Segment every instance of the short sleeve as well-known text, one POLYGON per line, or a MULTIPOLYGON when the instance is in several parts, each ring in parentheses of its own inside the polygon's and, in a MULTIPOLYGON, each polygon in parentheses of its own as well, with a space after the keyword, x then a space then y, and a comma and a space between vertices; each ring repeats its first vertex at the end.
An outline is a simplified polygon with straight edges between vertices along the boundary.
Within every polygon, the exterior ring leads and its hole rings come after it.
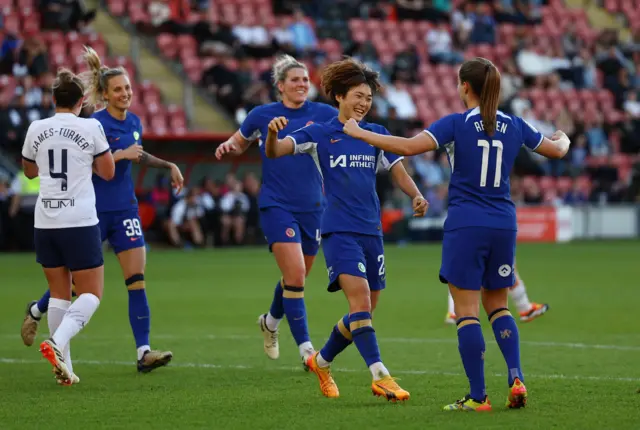
POLYGON ((32 143, 34 140, 34 122, 29 127, 26 135, 22 150, 22 158, 27 161, 35 163, 36 154, 32 143))
POLYGON ((294 142, 294 154, 308 153, 312 153, 316 151, 318 143, 317 132, 317 128, 313 124, 297 130, 285 136, 289 138, 294 142))
POLYGON ((110 149, 103 126, 99 121, 94 119, 90 120, 94 123, 92 131, 94 143, 94 157, 98 157, 107 153, 110 149))
POLYGON ((521 118, 517 118, 521 124, 522 135, 523 143, 529 150, 535 151, 543 141, 544 137, 535 127, 525 120, 521 118))
POLYGON ((240 133, 243 138, 248 141, 254 141, 261 137, 260 125, 260 121, 259 106, 250 111, 242 123, 239 130, 240 133))
MULTIPOLYGON (((376 170, 376 172, 385 171, 390 171, 393 166, 398 162, 399 162, 405 158, 394 153, 386 152, 381 150, 380 153, 376 170)), ((381 127, 376 131, 380 134, 386 135, 390 135, 389 131, 385 127, 381 127)))
POLYGON ((456 114, 451 114, 440 119, 431 124, 432 125, 423 131, 431 136, 435 142, 438 148, 455 140, 455 122, 456 114))

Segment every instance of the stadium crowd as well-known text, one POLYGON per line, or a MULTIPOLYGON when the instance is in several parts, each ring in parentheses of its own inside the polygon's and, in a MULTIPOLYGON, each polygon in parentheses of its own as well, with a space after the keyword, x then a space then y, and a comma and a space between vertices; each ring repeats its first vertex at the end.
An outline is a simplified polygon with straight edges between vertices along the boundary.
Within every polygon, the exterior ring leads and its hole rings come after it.
MULTIPOLYGON (((312 85, 310 99, 325 102, 318 80, 323 66, 343 55, 351 55, 380 72, 385 88, 375 98, 368 120, 382 124, 393 134, 412 135, 431 119, 440 100, 424 87, 438 84, 437 78, 424 74, 452 68, 470 56, 489 53, 502 70, 502 111, 521 116, 549 137, 557 127, 566 131, 574 144, 565 159, 550 163, 523 148, 511 188, 516 204, 562 204, 640 202, 640 27, 633 27, 631 40, 620 42, 618 30, 595 31, 568 20, 564 30, 545 37, 550 13, 567 10, 556 0, 498 0, 491 2, 465 2, 409 0, 383 1, 357 0, 290 1, 274 0, 270 6, 273 14, 287 18, 264 26, 256 20, 232 23, 220 17, 211 22, 213 3, 208 1, 156 0, 147 3, 150 22, 157 33, 193 36, 199 56, 210 61, 199 76, 200 83, 239 124, 253 107, 276 100, 267 65, 280 52, 292 54, 309 65, 312 85), (418 32, 402 49, 381 50, 381 40, 361 36, 373 21, 383 27, 388 23, 418 32)), ((26 21, 20 34, 12 30, 11 19, 0 19, 0 157, 17 158, 29 122, 52 115, 53 109, 50 92, 53 64, 40 29, 54 28, 88 33, 96 11, 87 11, 81 1, 65 2, 61 10, 57 2, 43 1, 40 23, 30 32, 26 21)), ((216 245, 260 241, 256 201, 260 180, 252 175, 239 179, 230 174, 222 184, 205 178, 192 178, 191 187, 181 196, 172 196, 165 178, 159 177, 155 188, 139 196, 160 208, 161 222, 159 229, 173 246, 182 244, 185 238, 196 245, 213 236, 216 245)), ((412 157, 407 164, 431 204, 429 216, 440 216, 446 211, 447 185, 451 173, 445 152, 412 157)), ((20 177, 10 178, 0 165, 0 246, 6 245, 10 222, 18 211, 12 199, 20 191, 20 177)), ((385 177, 380 177, 379 190, 383 206, 410 209, 410 205, 385 177)), ((444 109, 462 109, 461 105, 449 104, 444 109)))

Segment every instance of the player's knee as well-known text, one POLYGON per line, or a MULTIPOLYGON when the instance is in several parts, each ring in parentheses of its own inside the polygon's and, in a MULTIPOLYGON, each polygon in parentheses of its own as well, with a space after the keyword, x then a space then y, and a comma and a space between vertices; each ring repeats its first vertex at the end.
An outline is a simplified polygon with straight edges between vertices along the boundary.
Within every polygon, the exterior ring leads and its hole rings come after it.
POLYGON ((125 280, 125 286, 126 284, 128 290, 137 290, 144 289, 145 287, 144 274, 138 273, 140 274, 135 274, 131 276, 125 280))
POLYGON ((286 285, 300 286, 304 286, 305 282, 306 274, 306 269, 304 266, 300 266, 296 265, 295 267, 289 267, 283 275, 284 281, 286 285))

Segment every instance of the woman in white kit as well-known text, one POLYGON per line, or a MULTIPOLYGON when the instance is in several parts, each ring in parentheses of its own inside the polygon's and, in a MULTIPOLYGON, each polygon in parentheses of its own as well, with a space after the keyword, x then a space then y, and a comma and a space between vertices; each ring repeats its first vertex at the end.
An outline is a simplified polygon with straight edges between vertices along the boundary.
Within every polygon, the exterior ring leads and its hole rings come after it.
POLYGON ((104 283, 103 257, 95 203, 95 196, 91 178, 93 172, 106 180, 113 178, 115 171, 115 164, 102 128, 97 120, 78 118, 84 99, 84 87, 80 79, 69 70, 60 69, 53 84, 53 96, 57 111, 53 117, 32 122, 27 132, 22 152, 24 174, 30 179, 40 176, 40 190, 35 210, 34 235, 37 261, 43 268, 51 293, 48 322, 51 337, 40 344, 40 352, 52 365, 58 384, 71 385, 80 381, 73 371, 70 357, 69 342, 89 321, 99 305, 104 283), (72 273, 78 298, 71 304, 71 277, 72 273))

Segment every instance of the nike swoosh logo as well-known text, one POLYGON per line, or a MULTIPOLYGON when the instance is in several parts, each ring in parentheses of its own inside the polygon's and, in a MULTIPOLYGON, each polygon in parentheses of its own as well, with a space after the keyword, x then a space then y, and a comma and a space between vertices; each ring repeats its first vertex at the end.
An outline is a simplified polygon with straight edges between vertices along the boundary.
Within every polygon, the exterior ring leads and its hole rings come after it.
POLYGON ((146 316, 138 316, 137 318, 138 320, 147 319, 150 317, 146 316))
POLYGON ((342 140, 343 139, 330 139, 330 143, 332 144, 342 140))
POLYGON ((304 317, 300 317, 298 318, 294 318, 294 321, 298 321, 304 319, 304 317))
POLYGON ((133 237, 129 239, 132 241, 136 241, 141 238, 138 237, 134 238, 133 237))

